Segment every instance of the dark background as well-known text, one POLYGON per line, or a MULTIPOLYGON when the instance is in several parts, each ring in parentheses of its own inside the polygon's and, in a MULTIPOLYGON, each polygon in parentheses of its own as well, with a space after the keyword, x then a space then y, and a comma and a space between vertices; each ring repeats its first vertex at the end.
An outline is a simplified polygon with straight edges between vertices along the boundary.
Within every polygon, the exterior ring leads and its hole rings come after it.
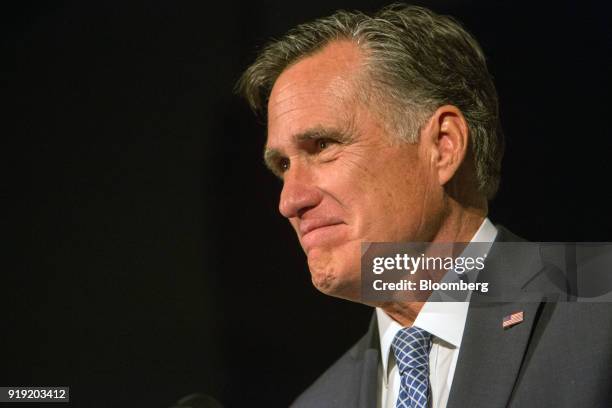
MULTIPOLYGON (((16 164, 7 174, 2 200, 16 204, 4 214, 18 226, 14 235, 5 231, 7 256, 18 261, 4 274, 5 301, 0 385, 70 385, 73 407, 166 407, 185 394, 197 391, 213 394, 228 407, 285 406, 366 330, 370 309, 324 296, 312 289, 304 257, 288 224, 276 211, 280 185, 263 167, 261 157, 265 134, 244 103, 232 94, 233 84, 267 38, 280 35, 293 25, 344 8, 375 11, 382 2, 329 0, 320 5, 277 1, 211 4, 200 2, 21 2, 2 12, 3 78, 7 84, 8 119, 16 124, 16 131, 5 131, 4 161, 16 164)), ((482 43, 500 94, 503 123, 508 142, 501 189, 491 208, 491 219, 530 239, 546 241, 610 241, 610 183, 610 33, 608 13, 592 3, 582 1, 549 3, 473 1, 430 1, 423 4, 458 17, 482 43)))

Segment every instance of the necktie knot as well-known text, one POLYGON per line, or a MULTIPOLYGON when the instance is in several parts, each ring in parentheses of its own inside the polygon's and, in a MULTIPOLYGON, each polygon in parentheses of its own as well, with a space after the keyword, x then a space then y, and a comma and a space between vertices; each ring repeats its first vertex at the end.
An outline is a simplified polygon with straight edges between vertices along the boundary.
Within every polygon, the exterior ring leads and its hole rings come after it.
POLYGON ((396 335, 391 345, 394 353, 399 370, 402 374, 407 371, 417 369, 423 369, 428 367, 431 336, 431 334, 424 330, 417 327, 408 327, 400 330, 396 335))

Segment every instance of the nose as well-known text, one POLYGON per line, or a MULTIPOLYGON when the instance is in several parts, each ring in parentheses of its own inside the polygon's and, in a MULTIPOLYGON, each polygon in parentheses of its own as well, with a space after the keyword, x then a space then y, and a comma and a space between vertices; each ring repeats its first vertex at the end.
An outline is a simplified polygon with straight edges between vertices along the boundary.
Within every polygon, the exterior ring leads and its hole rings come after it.
POLYGON ((287 218, 301 217, 308 209, 315 207, 321 202, 322 196, 321 192, 316 186, 308 170, 298 165, 293 165, 284 175, 284 181, 279 203, 279 210, 282 215, 287 218))

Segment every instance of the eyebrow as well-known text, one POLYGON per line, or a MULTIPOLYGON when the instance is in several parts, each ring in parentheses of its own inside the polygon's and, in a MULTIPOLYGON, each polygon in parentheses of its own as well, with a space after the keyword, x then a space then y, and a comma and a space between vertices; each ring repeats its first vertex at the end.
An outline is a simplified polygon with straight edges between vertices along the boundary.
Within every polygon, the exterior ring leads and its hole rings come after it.
MULTIPOLYGON (((345 144, 352 142, 354 138, 348 132, 333 128, 325 128, 321 126, 317 126, 292 136, 294 143, 299 144, 307 141, 321 139, 331 139, 337 141, 338 143, 345 144)), ((272 148, 265 147, 263 156, 266 167, 275 174, 277 174, 277 170, 275 164, 278 160, 280 158, 284 157, 280 150, 272 148)))

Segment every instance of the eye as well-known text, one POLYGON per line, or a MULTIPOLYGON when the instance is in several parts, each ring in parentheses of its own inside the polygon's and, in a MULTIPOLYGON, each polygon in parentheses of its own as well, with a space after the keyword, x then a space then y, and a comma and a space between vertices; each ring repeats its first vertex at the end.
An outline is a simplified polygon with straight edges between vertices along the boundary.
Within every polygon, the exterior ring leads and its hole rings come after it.
POLYGON ((282 173, 288 170, 290 165, 290 162, 288 158, 284 157, 278 159, 278 168, 280 173, 282 173))
POLYGON ((323 150, 329 147, 333 142, 332 140, 324 138, 320 138, 322 139, 317 139, 316 144, 318 150, 323 150))

